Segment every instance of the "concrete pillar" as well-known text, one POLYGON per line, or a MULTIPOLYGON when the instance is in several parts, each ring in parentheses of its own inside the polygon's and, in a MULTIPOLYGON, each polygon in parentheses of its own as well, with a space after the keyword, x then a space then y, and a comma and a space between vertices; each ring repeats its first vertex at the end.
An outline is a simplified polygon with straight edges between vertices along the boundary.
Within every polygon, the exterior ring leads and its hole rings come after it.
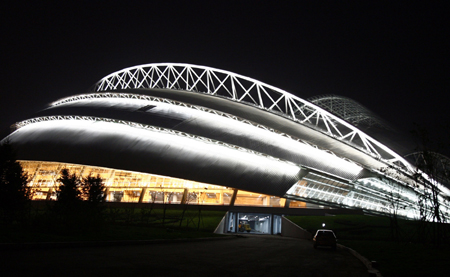
POLYGON ((238 190, 236 189, 232 189, 234 190, 233 195, 230 202, 230 206, 234 206, 235 201, 237 196, 238 190))
POLYGON ((186 187, 183 192, 183 194, 180 204, 186 204, 187 199, 188 195, 188 190, 186 187))
POLYGON ((33 183, 35 181, 36 177, 38 174, 42 164, 42 162, 38 163, 38 164, 33 175, 32 180, 31 178, 30 183, 33 183))
POLYGON ((138 203, 142 203, 146 192, 147 190, 147 188, 142 188, 138 203))
POLYGON ((287 198, 285 204, 284 208, 288 209, 290 204, 290 200, 288 199, 287 198))
POLYGON ((46 200, 49 201, 51 197, 52 191, 53 193, 53 189, 54 188, 50 187, 47 192, 46 200))
POLYGON ((224 204, 223 201, 223 191, 219 192, 221 193, 217 193, 219 194, 219 198, 218 203, 219 204, 223 205, 224 204))
POLYGON ((105 201, 111 201, 111 199, 108 200, 109 194, 109 192, 110 188, 108 187, 107 186, 105 190, 105 194, 106 196, 105 201))

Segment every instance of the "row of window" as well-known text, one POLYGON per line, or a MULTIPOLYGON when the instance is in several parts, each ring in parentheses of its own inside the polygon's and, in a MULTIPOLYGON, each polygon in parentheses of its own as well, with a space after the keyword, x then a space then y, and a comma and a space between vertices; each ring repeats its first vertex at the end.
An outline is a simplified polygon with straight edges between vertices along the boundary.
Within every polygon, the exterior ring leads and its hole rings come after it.
MULTIPOLYGON (((61 169, 65 168, 84 177, 97 174, 104 179, 107 188, 106 193, 106 200, 110 202, 158 203, 177 204, 182 203, 204 205, 230 205, 234 194, 235 190, 231 188, 157 175, 87 166, 50 162, 21 161, 22 166, 27 173, 32 176, 31 185, 34 189, 33 200, 56 200, 56 193, 55 189, 58 185, 57 181, 61 169)), ((286 203, 286 199, 273 196, 238 190, 233 205, 252 206, 281 207, 285 207, 286 203)), ((307 203, 291 200, 288 207, 301 208, 305 208, 307 203)))

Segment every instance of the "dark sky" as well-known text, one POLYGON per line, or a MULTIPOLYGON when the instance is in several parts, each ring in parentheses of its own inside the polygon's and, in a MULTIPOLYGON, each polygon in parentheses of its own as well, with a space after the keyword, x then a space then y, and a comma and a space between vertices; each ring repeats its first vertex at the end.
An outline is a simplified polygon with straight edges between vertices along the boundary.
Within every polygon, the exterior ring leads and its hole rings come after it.
POLYGON ((31 116, 50 102, 62 97, 85 92, 97 81, 108 74, 129 66, 158 62, 179 62, 210 66, 251 77, 286 90, 303 98, 326 94, 342 95, 356 100, 394 125, 406 131, 413 129, 413 122, 426 126, 434 139, 448 139, 450 72, 450 35, 449 8, 444 1, 369 1, 151 1, 113 1, 53 1, 9 1, 0 5, 1 50, 0 99, 1 138, 7 135, 11 124, 31 116), (441 124, 448 127, 443 131, 441 124))

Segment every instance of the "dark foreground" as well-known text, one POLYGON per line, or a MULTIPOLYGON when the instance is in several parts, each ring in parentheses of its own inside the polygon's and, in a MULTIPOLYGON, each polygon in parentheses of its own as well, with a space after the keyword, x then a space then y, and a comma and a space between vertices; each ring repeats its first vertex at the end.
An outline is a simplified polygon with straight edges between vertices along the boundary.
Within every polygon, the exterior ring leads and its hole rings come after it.
POLYGON ((313 249, 311 241, 274 236, 243 236, 214 240, 198 240, 186 242, 120 246, 110 246, 55 248, 1 250, 2 267, 0 267, 0 276, 67 276, 218 276, 268 276, 272 275, 289 276, 368 276, 367 270, 361 262, 347 251, 339 248, 335 251, 328 249, 313 249))

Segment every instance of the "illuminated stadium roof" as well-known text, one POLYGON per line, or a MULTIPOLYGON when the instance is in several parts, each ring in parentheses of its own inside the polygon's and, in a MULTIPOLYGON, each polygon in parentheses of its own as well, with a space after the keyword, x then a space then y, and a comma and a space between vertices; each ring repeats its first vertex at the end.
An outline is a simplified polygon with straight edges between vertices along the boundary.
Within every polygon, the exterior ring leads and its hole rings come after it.
MULTIPOLYGON (((32 118, 15 124, 17 130, 7 137, 17 149, 19 158, 34 175, 33 184, 44 184, 37 180, 49 172, 39 169, 47 166, 54 171, 63 166, 85 166, 79 171, 110 172, 105 177, 116 192, 133 190, 145 195, 145 189, 155 189, 156 183, 141 181, 148 177, 141 174, 151 174, 206 184, 197 186, 215 186, 217 204, 223 203, 231 188, 235 194, 227 203, 232 205, 242 190, 286 200, 286 207, 291 200, 334 207, 357 208, 373 213, 388 213, 387 193, 402 187, 401 200, 406 208, 398 213, 404 216, 418 217, 417 200, 421 190, 412 185, 411 176, 418 171, 395 151, 365 133, 355 126, 355 119, 341 114, 348 108, 330 111, 278 88, 239 74, 208 67, 185 64, 161 63, 130 67, 108 75, 95 84, 89 93, 75 95, 58 100, 32 118), (140 179, 126 188, 122 185, 113 187, 126 174, 140 174, 140 179), (380 169, 393 168, 402 173, 394 180, 380 169)), ((177 189, 184 189, 183 201, 195 186, 177 185, 177 189)), ((45 193, 49 196, 56 182, 49 177, 45 193)), ((352 109, 373 119, 369 114, 353 105, 352 109)), ((450 195, 448 188, 441 187, 443 197, 450 195)), ((170 189, 161 183, 159 188, 170 189)), ((140 197, 138 201, 145 201, 146 197, 140 197)))

